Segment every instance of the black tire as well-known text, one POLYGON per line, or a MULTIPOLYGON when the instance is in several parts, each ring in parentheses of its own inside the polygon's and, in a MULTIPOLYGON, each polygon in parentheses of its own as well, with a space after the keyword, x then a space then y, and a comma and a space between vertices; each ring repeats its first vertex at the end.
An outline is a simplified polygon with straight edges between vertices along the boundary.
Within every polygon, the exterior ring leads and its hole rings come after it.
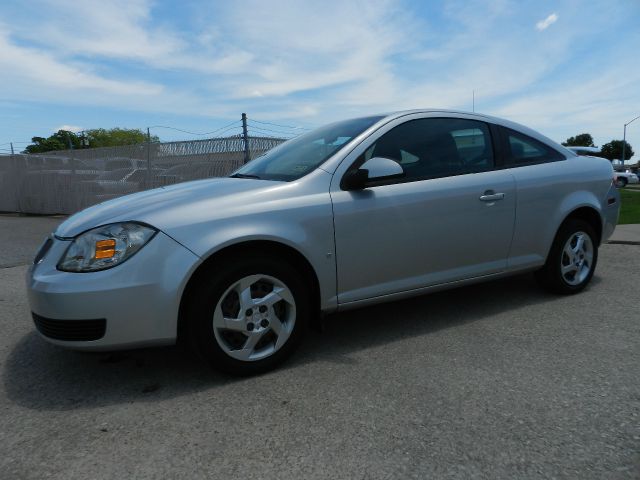
POLYGON ((298 271, 286 262, 256 254, 245 254, 240 258, 219 262, 210 270, 211 274, 203 276, 204 280, 194 290, 187 306, 187 324, 186 333, 188 341, 195 354, 206 361, 215 369, 233 375, 245 376, 263 373, 276 367, 288 358, 295 350, 302 340, 308 328, 311 311, 310 293, 308 283, 298 271), (278 280, 288 288, 295 302, 295 317, 293 328, 286 341, 279 349, 266 358, 245 361, 232 358, 220 344, 214 332, 213 318, 216 307, 227 290, 241 279, 248 276, 260 274, 272 277, 278 280))
POLYGON ((628 182, 628 181, 626 178, 622 177, 616 179, 615 186, 618 188, 624 188, 627 186, 628 182))
POLYGON ((597 264, 598 252, 598 243, 594 230, 589 223, 578 219, 568 219, 562 225, 558 231, 552 245, 545 264, 542 268, 535 273, 535 277, 539 284, 551 292, 565 295, 577 293, 584 289, 591 279, 593 275, 597 264), (566 261, 563 257, 565 244, 578 232, 583 232, 589 237, 592 247, 592 257, 590 270, 584 279, 576 284, 569 283, 563 275, 561 269, 562 264, 566 261))

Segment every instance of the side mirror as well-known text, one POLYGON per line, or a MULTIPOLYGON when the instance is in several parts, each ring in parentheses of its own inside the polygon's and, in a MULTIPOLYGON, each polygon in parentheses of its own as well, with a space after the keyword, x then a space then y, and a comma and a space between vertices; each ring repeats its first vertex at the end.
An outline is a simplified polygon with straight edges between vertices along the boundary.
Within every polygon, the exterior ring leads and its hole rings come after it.
POLYGON ((365 162, 359 169, 351 172, 343 179, 343 188, 346 190, 359 190, 364 189, 369 182, 397 178, 404 176, 404 170, 396 161, 382 157, 373 157, 365 162))

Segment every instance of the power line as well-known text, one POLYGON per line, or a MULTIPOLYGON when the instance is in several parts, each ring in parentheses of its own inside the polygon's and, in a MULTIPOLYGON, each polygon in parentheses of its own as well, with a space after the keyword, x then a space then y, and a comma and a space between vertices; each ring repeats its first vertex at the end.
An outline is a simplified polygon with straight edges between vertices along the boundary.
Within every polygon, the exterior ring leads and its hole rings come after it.
POLYGON ((216 136, 203 139, 180 140, 168 141, 162 141, 158 143, 163 144, 181 143, 188 142, 206 142, 210 140, 222 139, 240 137, 242 136, 242 133, 238 133, 227 135, 225 135, 226 132, 235 130, 241 127, 237 126, 234 126, 220 132, 216 136))
POLYGON ((287 132, 264 128, 249 124, 249 126, 251 129, 260 131, 265 132, 276 133, 282 135, 293 135, 293 137, 298 136, 302 134, 302 132, 287 132))
POLYGON ((273 132, 264 130, 259 130, 252 127, 251 129, 250 127, 250 136, 267 136, 273 138, 286 139, 290 139, 297 138, 297 136, 296 135, 290 136, 277 132, 273 132))
MULTIPOLYGON (((229 131, 235 130, 236 129, 241 128, 241 125, 237 125, 232 127, 231 127, 219 132, 218 131, 218 136, 219 136, 229 131)), ((241 136, 241 133, 239 133, 235 135, 237 135, 241 136)), ((233 135, 232 135, 230 136, 235 136, 233 135)))
POLYGON ((284 128, 296 129, 307 130, 311 130, 310 128, 295 126, 284 125, 268 122, 253 119, 249 119, 249 120, 257 123, 269 125, 284 128))
POLYGON ((187 131, 185 130, 169 126, 158 125, 147 127, 150 128, 162 128, 169 129, 182 132, 183 133, 200 136, 211 135, 227 128, 235 125, 241 123, 240 119, 229 124, 213 131, 209 132, 200 133, 187 131))
POLYGON ((249 138, 254 139, 265 139, 276 140, 287 141, 292 139, 296 137, 291 137, 275 136, 267 133, 261 132, 255 132, 251 134, 250 133, 249 138))

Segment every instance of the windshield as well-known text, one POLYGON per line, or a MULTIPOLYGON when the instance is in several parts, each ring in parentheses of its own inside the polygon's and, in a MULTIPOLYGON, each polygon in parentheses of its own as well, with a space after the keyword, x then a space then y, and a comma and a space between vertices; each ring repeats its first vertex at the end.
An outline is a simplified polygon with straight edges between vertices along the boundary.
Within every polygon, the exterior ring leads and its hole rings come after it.
POLYGON ((271 150, 264 155, 248 163, 231 176, 236 177, 255 178, 271 180, 293 181, 311 172, 339 150, 351 140, 385 116, 373 116, 338 122, 324 126, 288 141, 271 150))

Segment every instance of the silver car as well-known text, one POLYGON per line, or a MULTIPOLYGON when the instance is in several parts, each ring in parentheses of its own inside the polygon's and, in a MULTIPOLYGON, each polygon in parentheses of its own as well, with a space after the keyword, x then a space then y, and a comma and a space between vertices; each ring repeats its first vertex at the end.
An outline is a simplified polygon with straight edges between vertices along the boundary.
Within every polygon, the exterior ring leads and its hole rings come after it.
POLYGON ((613 233, 619 212, 619 195, 612 185, 613 172, 609 160, 578 156, 534 131, 508 121, 477 114, 435 110, 415 110, 337 122, 288 141, 225 178, 201 180, 146 191, 93 206, 69 218, 46 240, 27 276, 29 300, 37 330, 51 343, 78 349, 104 350, 185 342, 216 368, 237 374, 252 374, 270 369, 290 355, 320 314, 383 302, 532 270, 544 286, 563 295, 579 292, 589 283, 596 266, 599 245, 613 233))

